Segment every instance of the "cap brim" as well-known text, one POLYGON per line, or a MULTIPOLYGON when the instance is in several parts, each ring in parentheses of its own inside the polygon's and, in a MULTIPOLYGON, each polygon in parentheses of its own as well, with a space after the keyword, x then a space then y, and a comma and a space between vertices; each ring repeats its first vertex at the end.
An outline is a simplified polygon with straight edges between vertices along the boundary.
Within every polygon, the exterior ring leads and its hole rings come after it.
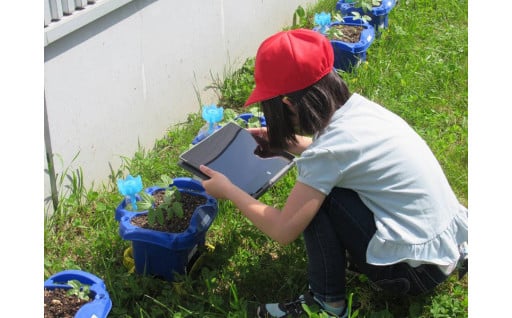
POLYGON ((274 98, 280 95, 278 92, 274 91, 264 91, 260 89, 259 90, 257 86, 256 87, 250 95, 243 107, 245 108, 246 107, 252 104, 260 102, 274 98))
POLYGON ((268 93, 263 92, 256 87, 252 92, 247 100, 243 106, 244 108, 250 105, 270 98, 268 93))
POLYGON ((244 108, 250 106, 252 104, 256 103, 260 101, 258 97, 259 94, 254 90, 249 97, 243 106, 244 108))

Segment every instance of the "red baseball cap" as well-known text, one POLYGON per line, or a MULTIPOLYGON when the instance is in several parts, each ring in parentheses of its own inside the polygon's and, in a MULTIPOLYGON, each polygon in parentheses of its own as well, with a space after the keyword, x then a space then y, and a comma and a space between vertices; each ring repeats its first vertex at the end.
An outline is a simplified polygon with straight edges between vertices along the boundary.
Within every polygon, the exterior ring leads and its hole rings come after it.
POLYGON ((296 30, 282 31, 277 33, 264 40, 257 51, 254 74, 255 82, 255 88, 244 105, 245 107, 251 104, 300 90, 312 85, 333 70, 334 56, 333 49, 329 40, 323 35, 318 32, 307 29, 294 29, 296 30))

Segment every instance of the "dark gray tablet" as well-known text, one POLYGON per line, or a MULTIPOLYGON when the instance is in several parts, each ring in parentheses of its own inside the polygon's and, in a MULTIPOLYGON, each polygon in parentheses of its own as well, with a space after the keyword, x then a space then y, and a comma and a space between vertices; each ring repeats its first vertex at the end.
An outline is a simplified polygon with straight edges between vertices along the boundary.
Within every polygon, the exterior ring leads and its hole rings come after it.
POLYGON ((273 153, 272 156, 266 157, 257 156, 258 143, 251 134, 245 129, 239 126, 235 122, 230 122, 219 129, 202 141, 180 155, 179 165, 186 170, 203 179, 209 178, 199 171, 199 166, 202 164, 222 173, 228 177, 232 183, 236 185, 255 198, 259 197, 281 178, 294 164, 293 155, 287 152, 273 153))

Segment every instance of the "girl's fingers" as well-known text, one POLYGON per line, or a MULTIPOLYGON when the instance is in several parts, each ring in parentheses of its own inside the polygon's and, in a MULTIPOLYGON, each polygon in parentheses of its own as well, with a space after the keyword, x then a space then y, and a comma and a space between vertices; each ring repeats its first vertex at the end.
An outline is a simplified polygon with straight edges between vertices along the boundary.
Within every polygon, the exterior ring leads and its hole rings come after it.
POLYGON ((201 172, 210 177, 214 174, 215 170, 212 169, 204 165, 200 165, 200 167, 199 168, 201 172))

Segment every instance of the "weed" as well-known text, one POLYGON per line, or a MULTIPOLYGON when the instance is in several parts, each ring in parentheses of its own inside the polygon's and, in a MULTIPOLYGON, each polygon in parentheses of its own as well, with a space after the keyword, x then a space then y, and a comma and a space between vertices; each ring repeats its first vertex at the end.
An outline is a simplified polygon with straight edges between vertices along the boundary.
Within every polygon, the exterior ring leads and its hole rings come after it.
POLYGON ((240 110, 255 87, 254 78, 254 66, 255 58, 247 58, 240 68, 234 71, 229 70, 225 70, 224 78, 220 78, 211 74, 212 79, 212 83, 204 89, 213 89, 219 98, 218 104, 223 106, 225 108, 231 108, 236 110, 240 110))
MULTIPOLYGON (((307 314, 309 318, 326 318, 333 317, 327 313, 323 311, 315 312, 309 306, 305 304, 301 304, 304 310, 307 314)), ((347 305, 347 318, 357 318, 359 315, 359 310, 357 309, 353 311, 352 307, 353 303, 353 293, 350 293, 349 298, 348 296, 346 307, 347 305)))
POLYGON ((306 10, 301 6, 299 5, 294 12, 292 20, 292 24, 291 29, 306 28, 310 28, 310 24, 311 24, 306 14, 306 10))
MULTIPOLYGON (((78 152, 73 158, 68 166, 64 168, 61 173, 55 173, 54 177, 50 175, 50 170, 55 171, 54 168, 45 171, 52 180, 52 193, 49 197, 45 198, 45 216, 51 215, 51 211, 58 214, 65 214, 67 209, 74 207, 78 207, 83 205, 86 191, 83 179, 83 172, 81 166, 73 170, 72 167, 80 152, 78 152), (54 204, 51 206, 48 204, 50 203, 54 204)), ((57 154, 52 155, 59 160, 62 165, 63 163, 62 157, 57 154)))

